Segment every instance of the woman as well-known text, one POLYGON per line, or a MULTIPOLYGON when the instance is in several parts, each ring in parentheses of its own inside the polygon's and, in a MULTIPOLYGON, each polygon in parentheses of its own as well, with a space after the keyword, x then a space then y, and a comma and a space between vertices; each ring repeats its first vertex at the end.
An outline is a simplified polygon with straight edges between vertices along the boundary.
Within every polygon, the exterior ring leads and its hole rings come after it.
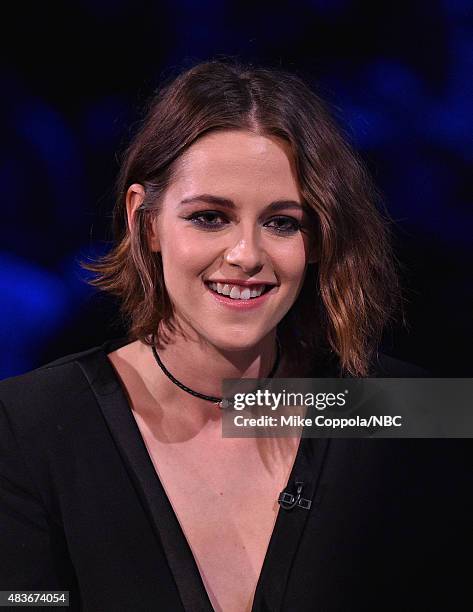
MULTIPOLYGON (((1 413, 2 550, 1 589, 69 590, 71 609, 103 610, 325 610, 400 609, 412 567, 423 567, 432 550, 424 530, 406 535, 406 507, 396 501, 401 488, 408 503, 419 482, 416 475, 424 464, 413 460, 411 446, 398 444, 395 460, 392 441, 283 439, 221 438, 221 380, 228 378, 331 376, 409 376, 418 372, 376 353, 381 331, 393 313, 399 294, 385 222, 374 206, 375 193, 367 174, 332 122, 322 102, 293 75, 217 62, 201 64, 180 76, 157 95, 122 161, 115 215, 117 245, 102 261, 88 266, 97 273, 95 284, 119 296, 129 331, 128 338, 66 358, 0 385, 1 413), (280 491, 292 492, 300 481, 312 508, 283 509, 277 502, 280 491), (399 567, 409 541, 409 563, 399 567)), ((419 504, 409 506, 410 520, 418 519, 429 499, 426 491, 419 504)))

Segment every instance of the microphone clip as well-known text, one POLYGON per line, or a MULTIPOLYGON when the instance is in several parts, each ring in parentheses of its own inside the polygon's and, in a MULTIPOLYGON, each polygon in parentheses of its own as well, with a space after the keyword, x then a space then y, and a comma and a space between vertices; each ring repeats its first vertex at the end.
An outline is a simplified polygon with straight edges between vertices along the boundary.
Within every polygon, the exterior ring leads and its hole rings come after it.
POLYGON ((312 501, 308 499, 302 497, 302 492, 304 485, 303 481, 296 480, 296 493, 292 494, 285 491, 283 491, 279 494, 278 501, 279 505, 285 510, 291 510, 297 506, 307 510, 311 508, 312 501))

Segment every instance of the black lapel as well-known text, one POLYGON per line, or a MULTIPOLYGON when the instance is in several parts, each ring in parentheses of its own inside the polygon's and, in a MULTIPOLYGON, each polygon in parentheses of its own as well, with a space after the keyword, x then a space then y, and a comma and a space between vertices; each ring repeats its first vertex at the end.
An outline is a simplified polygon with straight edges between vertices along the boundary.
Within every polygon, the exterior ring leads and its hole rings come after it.
POLYGON ((304 503, 289 510, 280 507, 275 525, 256 590, 252 610, 256 612, 269 611, 274 612, 282 609, 283 599, 295 556, 310 512, 317 512, 316 494, 329 442, 327 439, 318 439, 302 438, 286 489, 290 493, 294 493, 296 489, 296 481, 304 483, 301 493, 304 503), (307 500, 311 502, 311 507, 306 509, 307 500))
MULTIPOLYGON (((193 555, 175 514, 157 475, 131 410, 124 389, 105 353, 112 351, 111 343, 105 343, 102 348, 79 359, 78 362, 92 388, 102 412, 143 504, 149 516, 154 529, 163 547, 181 599, 182 606, 186 612, 214 612, 210 602, 193 555)), ((118 345, 127 343, 118 340, 118 345)), ((181 606, 176 602, 177 609, 181 606)))

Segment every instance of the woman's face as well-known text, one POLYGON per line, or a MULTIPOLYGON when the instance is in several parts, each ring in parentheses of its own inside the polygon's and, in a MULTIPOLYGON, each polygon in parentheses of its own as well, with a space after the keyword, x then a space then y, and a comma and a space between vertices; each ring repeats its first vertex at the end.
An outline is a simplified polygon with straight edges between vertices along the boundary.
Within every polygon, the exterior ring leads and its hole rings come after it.
POLYGON ((239 350, 255 346, 275 328, 294 303, 302 286, 309 257, 309 219, 303 207, 289 146, 282 140, 243 131, 214 132, 196 141, 179 160, 175 177, 164 195, 159 214, 153 224, 150 240, 152 250, 161 252, 166 286, 178 321, 193 330, 204 340, 221 350, 239 350))

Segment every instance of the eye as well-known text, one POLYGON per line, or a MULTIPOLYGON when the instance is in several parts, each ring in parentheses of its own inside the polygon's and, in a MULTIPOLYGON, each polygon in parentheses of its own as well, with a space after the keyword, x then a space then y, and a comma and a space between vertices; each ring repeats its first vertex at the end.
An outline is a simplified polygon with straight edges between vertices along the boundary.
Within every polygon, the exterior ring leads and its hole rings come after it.
POLYGON ((214 211, 201 211, 192 214, 185 219, 202 228, 209 229, 218 229, 229 222, 226 219, 221 213, 214 211))
MULTIPOLYGON (((219 211, 198 211, 184 218, 188 221, 202 229, 211 230, 217 230, 221 229, 229 223, 228 219, 219 211)), ((293 234, 301 230, 302 226, 298 220, 292 217, 282 216, 278 216, 271 219, 263 225, 279 235, 288 235, 293 234)))
POLYGON ((301 223, 297 219, 290 217, 281 216, 273 218, 264 225, 277 233, 282 234, 291 234, 295 233, 301 229, 301 223))

